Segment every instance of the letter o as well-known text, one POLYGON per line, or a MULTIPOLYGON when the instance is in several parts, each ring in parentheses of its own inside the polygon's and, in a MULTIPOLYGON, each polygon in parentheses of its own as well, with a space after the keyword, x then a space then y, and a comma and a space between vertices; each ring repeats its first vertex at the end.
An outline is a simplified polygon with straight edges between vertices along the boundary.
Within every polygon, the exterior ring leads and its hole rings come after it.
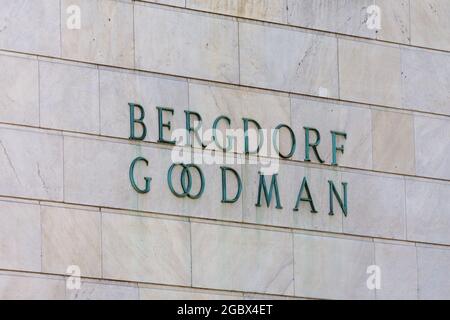
POLYGON ((296 140, 295 135, 292 129, 288 126, 284 124, 279 124, 275 129, 273 133, 272 140, 275 151, 279 154, 280 157, 286 159, 290 158, 294 155, 296 147, 296 140), (286 128, 289 132, 291 137, 292 145, 289 154, 285 155, 282 154, 277 145, 277 140, 279 136, 279 132, 281 128, 286 128))

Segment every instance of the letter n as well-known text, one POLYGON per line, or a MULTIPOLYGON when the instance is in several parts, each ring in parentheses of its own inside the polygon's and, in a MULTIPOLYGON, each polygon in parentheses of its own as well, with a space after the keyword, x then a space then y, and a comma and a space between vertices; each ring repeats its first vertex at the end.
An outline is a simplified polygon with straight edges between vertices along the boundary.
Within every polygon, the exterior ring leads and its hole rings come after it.
POLYGON ((343 195, 343 199, 342 199, 337 190, 333 182, 332 181, 328 181, 329 185, 329 200, 330 210, 329 215, 334 215, 333 201, 335 197, 339 204, 339 205, 345 216, 347 216, 348 212, 347 191, 347 183, 342 183, 343 195))

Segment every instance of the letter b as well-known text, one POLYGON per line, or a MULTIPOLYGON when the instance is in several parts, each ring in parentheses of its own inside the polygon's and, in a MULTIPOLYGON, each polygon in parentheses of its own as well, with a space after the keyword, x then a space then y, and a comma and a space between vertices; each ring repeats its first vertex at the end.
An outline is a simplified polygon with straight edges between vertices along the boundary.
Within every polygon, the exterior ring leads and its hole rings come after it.
POLYGON ((138 104, 130 103, 129 102, 130 112, 130 135, 129 139, 132 140, 144 140, 146 136, 147 132, 147 130, 146 126, 143 121, 145 117, 145 112, 142 106, 138 104), (137 124, 141 125, 142 129, 141 135, 140 136, 136 136, 135 128, 136 124, 137 124), (136 119, 135 114, 135 109, 139 109, 140 113, 140 117, 136 119))

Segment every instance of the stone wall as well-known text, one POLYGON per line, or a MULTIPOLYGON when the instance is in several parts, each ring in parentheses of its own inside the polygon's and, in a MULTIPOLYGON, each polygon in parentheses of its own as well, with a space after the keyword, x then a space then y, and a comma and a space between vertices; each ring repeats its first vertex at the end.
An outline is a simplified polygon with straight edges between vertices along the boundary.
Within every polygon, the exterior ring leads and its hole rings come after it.
MULTIPOLYGON (((450 298, 450 32, 450 2, 446 0, 227 0, 170 0, 148 1, 114 0, 2 0, 0 12, 0 298, 101 299, 113 298, 150 299, 243 299, 266 298, 385 299, 404 298, 413 299, 450 298), (281 123, 289 125, 298 138, 303 136, 303 127, 313 127, 324 133, 319 149, 326 163, 305 162, 305 141, 299 138, 293 158, 280 161, 279 178, 283 209, 255 207, 258 190, 258 169, 252 164, 236 164, 232 167, 241 175, 244 187, 242 197, 234 204, 221 204, 221 175, 219 165, 202 166, 208 184, 202 197, 195 201, 174 197, 167 186, 167 173, 171 160, 171 146, 158 143, 157 105, 174 108, 173 127, 184 127, 184 109, 198 112, 209 127, 218 115, 227 115, 236 127, 242 127, 241 117, 256 118, 263 128, 272 128, 281 123), (348 214, 329 215, 327 180, 349 183, 348 214), (139 194, 130 186, 128 169, 135 156, 146 156, 150 166, 138 169, 140 176, 151 175, 153 188, 149 194, 139 194), (148 133, 145 141, 130 141, 129 102, 141 103, 145 108, 148 133), (318 213, 311 214, 308 206, 292 211, 303 176, 308 177, 318 213), (331 130, 346 131, 345 153, 339 156, 339 167, 331 166, 331 130), (82 278, 81 290, 67 288, 69 265, 79 265, 82 278), (373 4, 381 11, 381 30, 367 27, 367 8, 373 4), (381 289, 369 290, 367 267, 374 265, 381 269, 381 289), (81 29, 67 28, 73 4, 81 9, 81 29)), ((241 152, 231 157, 246 158, 241 152)))

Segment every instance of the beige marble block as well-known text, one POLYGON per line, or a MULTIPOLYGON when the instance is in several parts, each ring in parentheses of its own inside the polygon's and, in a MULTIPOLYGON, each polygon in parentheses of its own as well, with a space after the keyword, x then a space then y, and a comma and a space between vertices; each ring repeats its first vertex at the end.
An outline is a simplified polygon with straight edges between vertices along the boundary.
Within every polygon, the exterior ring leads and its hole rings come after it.
MULTIPOLYGON (((260 206, 257 206, 260 177, 258 173, 260 169, 257 165, 250 164, 245 166, 243 180, 246 187, 243 196, 243 209, 244 221, 252 223, 325 231, 400 239, 406 239, 405 230, 406 226, 405 215, 405 193, 404 180, 400 177, 377 174, 320 169, 282 163, 278 169, 276 178, 279 192, 281 209, 278 208, 274 190, 269 206, 262 192, 260 206), (330 209, 328 180, 333 182, 340 197, 344 197, 342 183, 347 183, 347 193, 348 201, 347 216, 345 216, 335 197, 333 197, 333 205, 334 215, 329 215, 330 209), (306 178, 317 213, 313 213, 311 205, 306 202, 299 202, 299 211, 294 211, 303 178, 306 178)), ((267 188, 269 188, 272 180, 272 175, 265 176, 267 188)), ((302 197, 306 198, 307 194, 304 189, 302 197)))
POLYGON ((287 0, 186 0, 186 7, 193 9, 212 12, 234 16, 281 23, 287 23, 287 0))
POLYGON ((190 232, 188 223, 183 221, 156 219, 145 217, 131 216, 122 214, 102 213, 103 273, 104 278, 123 280, 189 286, 191 281, 190 232))
MULTIPOLYGON (((132 193, 132 188, 129 182, 128 175, 128 171, 132 160, 140 155, 140 148, 123 143, 108 142, 101 140, 85 139, 78 137, 70 137, 64 137, 64 169, 65 201, 72 203, 98 205, 109 207, 128 207, 131 209, 137 209, 137 195, 132 193), (93 188, 96 192, 92 192, 93 188)), ((145 170, 141 169, 140 173, 145 170)), ((143 178, 138 182, 142 182, 143 178)))
POLYGON ((409 0, 374 0, 374 4, 380 8, 381 25, 381 29, 375 31, 377 39, 381 40, 390 41, 398 43, 409 44, 411 28, 410 23, 410 4, 409 0))
POLYGON ((255 23, 247 23, 241 22, 239 26, 240 52, 240 82, 244 85, 315 95, 323 95, 334 98, 338 97, 337 42, 336 37, 297 30, 285 27, 262 25, 255 23))
POLYGON ((43 271, 49 273, 66 274, 69 266, 78 266, 83 277, 101 277, 101 228, 100 213, 97 211, 90 211, 67 208, 48 206, 41 206, 42 232, 42 265, 43 271))
POLYGON ((60 39, 59 0, 47 0, 43 1, 29 0, 4 0, 1 5, 2 9, 0 13, 0 48, 8 50, 53 56, 60 56, 60 39))
POLYGON ((0 167, 3 168, 0 172, 0 194, 7 196, 34 198, 45 200, 62 200, 63 194, 63 153, 62 136, 59 134, 39 131, 31 129, 15 129, 3 125, 0 129, 0 167))
POLYGON ((406 179, 406 201, 408 229, 408 240, 415 241, 438 243, 445 244, 450 244, 450 236, 448 231, 450 227, 450 201, 448 200, 450 196, 450 184, 443 182, 434 182, 430 180, 420 180, 406 179))
POLYGON ((322 30, 330 32, 389 41, 400 43, 409 43, 409 35, 410 31, 409 20, 409 0, 403 0, 316 0, 312 1, 308 0, 288 0, 288 22, 293 25, 308 28, 322 30))
POLYGON ((415 122, 415 141, 416 163, 416 173, 420 176, 425 176, 443 179, 450 179, 450 166, 448 165, 450 162, 450 121, 446 118, 437 118, 421 116, 417 115, 414 120, 415 122))
POLYGON ((369 275, 366 272, 368 267, 374 264, 374 244, 370 241, 329 237, 294 234, 295 275, 295 295, 306 297, 328 299, 374 299, 375 295, 374 291, 369 290, 366 285, 366 281, 369 275))
POLYGON ((410 0, 411 12, 411 42, 413 45, 450 51, 450 35, 448 31, 450 28, 450 20, 447 18, 450 14, 450 2, 446 0, 410 0))
MULTIPOLYGON (((214 150, 220 150, 228 145, 226 138, 227 134, 238 138, 233 142, 230 152, 244 153, 243 117, 255 120, 261 127, 264 131, 264 140, 261 148, 260 155, 272 157, 277 157, 278 155, 272 148, 272 131, 280 124, 291 126, 290 108, 290 100, 287 94, 270 93, 265 91, 208 84, 197 82, 190 82, 189 87, 189 96, 190 106, 189 110, 197 112, 202 116, 204 138, 214 150), (218 138, 219 147, 212 141, 212 129, 214 122, 219 116, 227 116, 231 122, 229 126, 223 119, 217 131, 224 139, 218 138), (241 131, 234 134, 225 132, 227 128, 241 131)), ((290 145, 289 134, 282 130, 279 140, 280 150, 286 154, 289 153, 290 145)), ((253 130, 255 139, 250 141, 249 147, 251 151, 256 149, 256 127, 250 124, 250 129, 253 130)))
POLYGON ((450 299, 450 279, 448 276, 448 271, 450 268, 450 251, 446 248, 442 248, 424 247, 420 246, 417 248, 418 262, 418 269, 419 299, 426 300, 445 300, 450 299))
POLYGON ((238 56, 238 29, 237 22, 231 18, 221 17, 189 11, 184 11, 147 5, 135 4, 135 35, 136 67, 140 69, 157 72, 231 83, 239 83, 238 56))
POLYGON ((135 300, 139 299, 139 293, 137 285, 135 284, 122 283, 109 281, 89 280, 83 280, 81 281, 81 285, 80 289, 72 289, 66 288, 66 299, 73 300, 135 300))
POLYGON ((340 90, 340 98, 344 100, 397 107, 401 106, 401 54, 398 46, 344 39, 339 39, 339 68, 340 90))
POLYGON ((192 223, 192 280, 195 287, 222 289, 228 290, 293 295, 293 272, 292 237, 291 233, 228 226, 198 223, 192 223))
POLYGON ((415 157, 414 134, 414 117, 410 114, 383 111, 373 109, 372 114, 373 154, 373 168, 379 171, 401 173, 415 175, 415 157))
POLYGON ((446 115, 450 115, 450 110, 448 103, 450 96, 450 79, 448 75, 450 71, 450 55, 446 53, 412 48, 402 48, 402 105, 404 108, 421 111, 441 114, 446 115))
POLYGON ((375 35, 375 30, 367 28, 368 7, 373 4, 373 0, 288 0, 288 20, 289 24, 307 28, 317 29, 332 32, 360 36, 373 38, 375 35))
POLYGON ((38 61, 34 58, 28 58, 16 56, 4 55, 0 55, 0 67, 2 71, 0 74, 0 121, 9 123, 39 126, 39 101, 38 68, 38 61))
POLYGON ((61 0, 61 24, 62 56, 65 58, 90 62, 109 65, 113 65, 130 68, 134 67, 133 21, 133 5, 122 1, 102 0, 61 0), (79 10, 81 22, 80 29, 69 27, 72 21, 74 13, 71 9, 73 6, 77 6, 79 10))
POLYGON ((383 240, 375 241, 375 264, 380 268, 381 286, 376 292, 376 298, 380 300, 414 300, 418 298, 417 267, 417 263, 416 248, 414 244, 382 242, 383 240))
MULTIPOLYGON (((305 161, 305 127, 317 129, 320 133, 320 143, 317 149, 322 160, 327 164, 332 164, 332 138, 331 131, 341 132, 347 134, 347 138, 337 137, 337 146, 344 145, 344 153, 337 152, 337 163, 341 166, 366 169, 372 169, 372 135, 371 114, 370 109, 364 106, 358 106, 347 104, 336 104, 317 100, 307 99, 299 97, 293 97, 291 110, 292 116, 292 126, 296 135, 297 145, 295 159, 305 161)), ((310 158, 312 162, 317 163, 319 162, 311 148, 310 150, 310 158)), ((317 140, 314 132, 310 131, 310 142, 313 143, 317 140)))
MULTIPOLYGON (((129 103, 139 104, 144 108, 145 114, 144 122, 147 128, 147 136, 145 140, 155 142, 158 140, 158 114, 157 107, 162 107, 174 109, 174 115, 164 114, 164 122, 171 121, 172 130, 164 129, 164 137, 169 140, 174 130, 185 126, 185 117, 184 110, 189 110, 188 95, 188 88, 186 80, 152 75, 107 68, 100 68, 100 101, 101 133, 102 135, 119 137, 128 139, 130 136, 130 110, 129 103)), ((135 124, 136 136, 142 135, 142 126, 135 124)), ((136 117, 140 116, 139 110, 135 110, 136 117)))
MULTIPOLYGON (((198 200, 193 200, 186 197, 180 198, 173 195, 168 186, 168 171, 174 162, 180 163, 178 150, 173 153, 170 149, 129 144, 121 141, 107 141, 100 139, 65 137, 65 198, 68 202, 125 209, 218 219, 222 220, 241 221, 242 215, 241 199, 235 204, 222 204, 221 170, 219 164, 209 165, 207 161, 217 161, 206 156, 200 161, 206 161, 198 165, 203 173, 205 181, 204 192, 198 200), (130 182, 129 169, 132 162, 136 157, 145 157, 149 162, 148 168, 143 162, 136 165, 134 176, 140 188, 144 187, 144 177, 152 177, 150 193, 140 194, 134 190, 130 182)), ((176 192, 181 193, 180 179, 181 167, 177 166, 173 171, 172 180, 176 192)), ((200 191, 200 180, 197 172, 192 168, 193 185, 191 191, 192 196, 200 191)), ((236 180, 230 178, 228 184, 228 191, 231 196, 237 189, 236 180)), ((231 162, 227 165, 227 159, 220 158, 219 161, 225 161, 225 165, 233 168, 242 176, 240 165, 231 162)))
MULTIPOLYGON (((243 209, 244 221, 252 223, 316 230, 336 232, 342 232, 342 227, 343 215, 339 206, 336 201, 333 201, 335 213, 333 216, 328 215, 330 211, 329 198, 329 187, 328 180, 333 181, 340 195, 343 196, 341 189, 341 172, 339 171, 304 167, 299 165, 290 165, 286 163, 281 163, 278 168, 274 162, 273 169, 277 169, 277 181, 282 209, 277 209, 277 204, 274 190, 272 196, 270 205, 267 204, 263 191, 261 194, 261 206, 257 206, 260 177, 259 172, 264 167, 253 164, 248 164, 244 168, 243 182, 246 188, 243 194, 243 209), (310 204, 306 202, 299 202, 298 211, 294 211, 302 183, 304 178, 306 178, 316 212, 318 213, 312 213, 312 208, 310 204)), ((268 190, 271 184, 272 176, 268 174, 265 179, 268 190)), ((304 189, 302 196, 304 198, 308 195, 304 189)), ((354 212, 352 214, 358 214, 354 212)))
MULTIPOLYGON (((41 271, 41 229, 39 207, 37 204, 4 201, 0 201, 0 269, 36 271, 37 272, 41 271)), ((2 290, 0 289, 0 296, 2 296, 2 290)))
POLYGON ((99 82, 98 69, 92 66, 54 62, 39 61, 40 91, 40 118, 42 127, 89 133, 98 134, 100 122, 99 117, 100 113, 99 106, 99 82))
POLYGON ((5 300, 61 300, 65 299, 65 283, 64 278, 60 277, 48 276, 37 274, 32 274, 12 272, 0 272, 0 299, 5 300))
POLYGON ((352 234, 397 239, 406 239, 405 204, 405 183, 402 177, 382 175, 377 175, 369 173, 352 173, 342 172, 342 180, 348 183, 348 209, 349 213, 347 217, 343 219, 343 232, 347 234, 352 234))

